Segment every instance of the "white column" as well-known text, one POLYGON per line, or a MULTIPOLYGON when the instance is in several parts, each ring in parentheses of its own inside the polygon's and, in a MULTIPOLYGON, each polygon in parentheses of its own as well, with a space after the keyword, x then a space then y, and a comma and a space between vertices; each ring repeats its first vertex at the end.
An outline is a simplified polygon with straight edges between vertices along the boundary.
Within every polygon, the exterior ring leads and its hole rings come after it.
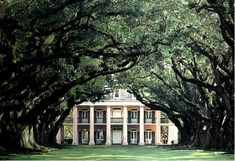
POLYGON ((94 106, 90 106, 90 129, 89 133, 90 137, 89 141, 89 145, 95 145, 94 138, 94 106))
POLYGON ((128 145, 127 134, 127 108, 125 105, 123 108, 123 141, 122 145, 128 145))
POLYGON ((176 126, 172 123, 169 123, 168 126, 168 140, 167 144, 172 144, 172 140, 174 143, 178 143, 178 130, 176 126))
POLYGON ((160 140, 161 142, 161 131, 160 126, 161 128, 160 117, 160 111, 155 111, 156 124, 155 139, 155 145, 159 145, 161 144, 160 140))
POLYGON ((140 132, 140 136, 139 139, 140 137, 139 145, 144 145, 144 106, 140 106, 140 128, 139 126, 140 130, 139 128, 140 132))
POLYGON ((61 144, 61 129, 60 127, 56 136, 56 140, 58 144, 61 144))
POLYGON ((173 135, 174 133, 173 138, 175 139, 173 139, 175 144, 178 144, 178 132, 179 134, 178 128, 174 125, 173 124, 174 130, 174 131, 173 135))
POLYGON ((77 108, 75 105, 73 108, 73 143, 71 144, 76 145, 78 145, 78 138, 77 123, 77 108))
POLYGON ((106 145, 111 145, 111 109, 108 105, 107 107, 106 118, 106 145))
POLYGON ((172 138, 172 134, 173 130, 172 132, 172 127, 171 123, 168 123, 168 139, 167 144, 171 144, 172 138))

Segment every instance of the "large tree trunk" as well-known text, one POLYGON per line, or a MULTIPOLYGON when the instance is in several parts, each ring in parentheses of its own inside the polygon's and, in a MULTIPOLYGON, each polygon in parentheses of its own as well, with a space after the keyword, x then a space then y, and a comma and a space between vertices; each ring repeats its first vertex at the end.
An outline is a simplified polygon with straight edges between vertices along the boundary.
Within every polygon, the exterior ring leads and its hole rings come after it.
POLYGON ((195 127, 194 134, 191 141, 192 141, 192 146, 194 146, 205 149, 217 149, 224 150, 229 152, 233 152, 234 150, 234 146, 233 148, 234 142, 234 132, 229 125, 229 120, 226 119, 227 116, 225 116, 222 114, 216 114, 214 113, 211 117, 212 122, 205 122, 201 123, 201 126, 199 126, 195 127))
MULTIPOLYGON (((36 126, 35 131, 38 131, 35 133, 35 137, 36 139, 38 144, 46 146, 51 146, 53 147, 58 145, 56 141, 56 136, 58 132, 60 127, 63 123, 65 119, 69 114, 73 106, 72 106, 73 104, 69 106, 63 111, 59 111, 55 112, 48 110, 48 114, 39 117, 40 123, 36 126)), ((60 108, 56 106, 55 106, 54 108, 60 108)))
POLYGON ((56 140, 56 136, 59 130, 59 129, 63 123, 65 119, 69 114, 72 109, 73 105, 72 107, 73 104, 71 105, 64 111, 63 112, 60 116, 60 118, 54 123, 49 132, 49 136, 48 134, 49 140, 48 138, 49 142, 49 145, 54 146, 58 145, 57 144, 56 140))
POLYGON ((9 128, 3 128, 1 127, 2 131, 1 129, 0 137, 4 139, 1 139, 0 143, 3 148, 9 151, 19 151, 23 149, 26 150, 35 151, 33 150, 40 151, 44 151, 48 149, 44 147, 37 144, 34 138, 34 133, 33 126, 31 125, 24 125, 20 124, 16 125, 19 127, 16 129, 11 127, 11 124, 17 124, 13 122, 11 122, 5 126, 9 128))
POLYGON ((179 135, 180 133, 178 143, 180 145, 189 145, 192 143, 190 141, 192 137, 193 133, 192 134, 191 130, 187 129, 181 129, 183 130, 179 130, 179 135))
POLYGON ((21 134, 20 142, 21 148, 24 148, 34 150, 44 151, 48 149, 47 148, 37 144, 34 138, 34 131, 33 126, 29 125, 27 125, 24 129, 21 134))

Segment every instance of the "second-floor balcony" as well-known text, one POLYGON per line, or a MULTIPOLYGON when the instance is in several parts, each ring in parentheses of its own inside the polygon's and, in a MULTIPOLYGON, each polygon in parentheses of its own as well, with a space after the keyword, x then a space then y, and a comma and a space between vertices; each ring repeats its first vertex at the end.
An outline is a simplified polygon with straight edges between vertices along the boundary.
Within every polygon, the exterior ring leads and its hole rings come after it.
POLYGON ((139 123, 139 118, 128 118, 128 123, 132 124, 136 124, 139 123))
POLYGON ((144 122, 147 123, 155 123, 155 118, 145 118, 144 122))
POLYGON ((104 117, 96 117, 95 122, 96 123, 103 123, 101 124, 106 123, 106 118, 104 117))
MULTIPOLYGON (((135 118, 128 117, 127 121, 129 125, 130 124, 138 124, 140 123, 140 119, 139 117, 135 118)), ((123 122, 123 117, 111 117, 111 123, 118 124, 122 124, 123 122)), ((94 120, 95 123, 100 124, 105 124, 106 122, 106 117, 95 117, 94 120)), ((91 123, 90 122, 89 116, 88 118, 79 118, 78 116, 77 121, 77 123, 84 124, 82 123, 87 124, 91 123)), ((156 123, 156 118, 144 118, 144 123, 147 124, 152 124, 156 123)), ((70 124, 68 123, 73 123, 73 119, 72 117, 67 117, 64 121, 64 123, 70 124)), ((161 123, 170 123, 171 121, 167 118, 161 118, 161 123)))
POLYGON ((78 123, 89 123, 89 121, 90 123, 89 118, 78 118, 78 123))
POLYGON ((111 123, 118 123, 116 124, 120 123, 123 123, 123 118, 121 117, 114 117, 112 118, 111 119, 111 123))

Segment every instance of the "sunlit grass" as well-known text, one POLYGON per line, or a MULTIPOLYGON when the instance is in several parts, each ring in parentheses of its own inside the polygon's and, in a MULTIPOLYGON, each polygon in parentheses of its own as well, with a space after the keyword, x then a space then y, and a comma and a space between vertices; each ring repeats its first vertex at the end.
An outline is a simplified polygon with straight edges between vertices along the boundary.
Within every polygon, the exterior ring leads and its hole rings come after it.
POLYGON ((234 154, 226 154, 223 152, 214 151, 194 150, 172 150, 168 148, 158 146, 67 146, 66 148, 53 150, 47 153, 33 154, 11 154, 8 158, 4 157, 5 159, 22 160, 234 160, 234 154))

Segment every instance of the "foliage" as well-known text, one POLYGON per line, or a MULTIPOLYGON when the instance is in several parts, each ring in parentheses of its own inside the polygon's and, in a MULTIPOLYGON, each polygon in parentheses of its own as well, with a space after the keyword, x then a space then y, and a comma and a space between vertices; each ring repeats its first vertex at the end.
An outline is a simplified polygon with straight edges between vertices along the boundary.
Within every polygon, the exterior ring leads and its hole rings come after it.
POLYGON ((80 103, 86 100, 95 101, 108 91, 104 89, 104 85, 108 83, 108 79, 105 75, 124 71, 134 66, 139 60, 140 55, 146 55, 154 50, 146 43, 150 36, 145 35, 145 25, 152 19, 147 19, 143 22, 144 17, 147 12, 143 8, 147 9, 144 1, 112 1, 114 0, 90 1, 85 0, 79 1, 67 0, 59 1, 35 0, 29 1, 16 0, 12 1, 3 1, 3 7, 1 8, 0 27, 0 53, 1 57, 0 70, 0 101, 1 105, 0 112, 0 136, 6 139, 1 139, 0 145, 6 149, 21 148, 42 149, 37 144, 47 146, 55 144, 55 136, 60 126, 65 118, 69 113, 74 103, 80 103), (23 137, 28 132, 30 132, 31 137, 23 137), (67 108, 64 109, 63 102, 67 104, 67 108), (130 25, 129 21, 133 21, 130 25), (17 127, 13 126, 17 123, 17 127))
POLYGON ((234 101, 233 77, 234 69, 234 20, 234 6, 231 0, 218 1, 204 0, 197 1, 175 0, 161 0, 157 2, 153 0, 124 0, 120 1, 112 0, 82 0, 78 1, 70 0, 55 1, 39 0, 4 0, 0 9, 0 127, 1 147, 8 149, 16 148, 43 149, 41 145, 48 146, 55 144, 55 136, 64 119, 68 116, 74 104, 89 100, 94 102, 98 100, 106 93, 110 92, 107 87, 112 87, 118 80, 121 87, 128 87, 137 97, 140 101, 153 109, 162 110, 174 122, 181 132, 182 143, 208 148, 218 148, 233 150, 234 141, 233 137, 234 113, 233 105, 234 101))
POLYGON ((122 83, 132 91, 142 103, 154 109, 160 110, 166 113, 170 119, 174 122, 180 131, 181 135, 181 143, 206 148, 219 148, 233 151, 234 119, 233 76, 234 70, 233 66, 234 62, 233 58, 234 52, 229 40, 233 40, 231 31, 233 26, 228 26, 234 22, 228 18, 234 14, 228 7, 228 3, 205 1, 201 5, 199 2, 191 3, 187 3, 184 1, 176 1, 167 3, 159 3, 166 17, 164 29, 165 30, 163 38, 157 41, 158 49, 156 53, 149 56, 132 69, 116 75, 120 83, 122 83), (221 19, 221 16, 227 17, 226 21, 221 19), (217 7, 224 10, 220 12, 217 7), (226 25, 226 30, 222 27, 226 25))

